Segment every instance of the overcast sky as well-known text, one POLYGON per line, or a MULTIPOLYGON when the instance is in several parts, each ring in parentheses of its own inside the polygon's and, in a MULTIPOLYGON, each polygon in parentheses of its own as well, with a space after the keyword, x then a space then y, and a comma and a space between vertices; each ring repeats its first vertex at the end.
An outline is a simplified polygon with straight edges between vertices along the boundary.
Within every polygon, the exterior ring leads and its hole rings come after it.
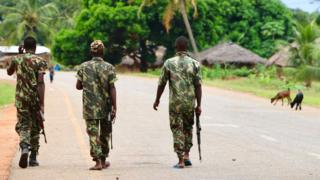
POLYGON ((290 8, 299 8, 306 11, 310 12, 314 12, 319 6, 320 8, 320 2, 314 3, 309 3, 313 1, 314 0, 281 0, 290 8))

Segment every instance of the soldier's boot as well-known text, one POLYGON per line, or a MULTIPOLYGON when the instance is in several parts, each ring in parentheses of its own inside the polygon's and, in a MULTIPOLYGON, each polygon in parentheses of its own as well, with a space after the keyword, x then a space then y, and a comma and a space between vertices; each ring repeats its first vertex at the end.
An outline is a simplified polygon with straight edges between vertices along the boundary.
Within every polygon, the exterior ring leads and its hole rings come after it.
POLYGON ((94 160, 96 161, 96 165, 88 169, 91 170, 102 170, 102 164, 100 159, 96 159, 98 160, 94 160))
POLYGON ((101 160, 101 164, 103 169, 105 169, 109 167, 110 166, 110 162, 105 160, 107 159, 104 157, 102 157, 101 160))
POLYGON ((29 166, 33 166, 31 167, 35 166, 39 166, 39 162, 37 160, 37 151, 31 151, 31 153, 29 159, 29 166))
POLYGON ((19 162, 19 166, 22 168, 26 168, 28 164, 28 158, 29 148, 28 144, 22 143, 21 145, 20 143, 21 152, 21 156, 19 162))

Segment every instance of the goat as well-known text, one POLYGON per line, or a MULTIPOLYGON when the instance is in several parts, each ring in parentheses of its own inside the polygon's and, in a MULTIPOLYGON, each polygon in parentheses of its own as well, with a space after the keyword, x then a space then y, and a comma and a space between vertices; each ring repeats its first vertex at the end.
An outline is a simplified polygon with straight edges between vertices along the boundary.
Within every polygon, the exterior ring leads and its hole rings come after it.
POLYGON ((304 96, 302 91, 300 90, 298 90, 298 92, 295 97, 293 101, 293 102, 290 103, 291 107, 291 108, 295 108, 293 107, 296 106, 295 110, 297 110, 299 108, 301 110, 302 110, 302 106, 301 106, 304 96))
POLYGON ((289 89, 285 91, 278 92, 275 97, 271 98, 271 102, 272 104, 275 100, 275 103, 274 104, 275 106, 279 99, 280 100, 281 98, 282 102, 282 107, 284 104, 284 100, 282 99, 287 98, 288 100, 288 105, 290 105, 291 101, 290 93, 290 89, 289 89))

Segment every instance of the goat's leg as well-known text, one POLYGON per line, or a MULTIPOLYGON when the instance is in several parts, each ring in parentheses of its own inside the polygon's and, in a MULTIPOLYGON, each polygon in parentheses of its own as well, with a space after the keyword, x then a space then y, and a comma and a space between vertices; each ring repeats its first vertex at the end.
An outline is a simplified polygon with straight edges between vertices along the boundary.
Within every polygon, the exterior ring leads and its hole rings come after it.
POLYGON ((274 105, 276 105, 278 101, 278 99, 276 99, 274 105))
POLYGON ((281 98, 282 102, 282 107, 284 105, 284 101, 283 98, 281 98))

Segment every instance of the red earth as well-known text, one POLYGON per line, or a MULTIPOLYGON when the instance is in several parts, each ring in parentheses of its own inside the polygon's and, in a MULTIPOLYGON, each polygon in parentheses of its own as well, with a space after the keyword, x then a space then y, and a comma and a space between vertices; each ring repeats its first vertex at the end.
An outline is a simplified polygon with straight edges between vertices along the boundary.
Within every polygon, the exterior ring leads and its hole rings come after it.
POLYGON ((16 117, 16 111, 15 106, 11 105, 0 109, 0 179, 8 179, 8 177, 10 173, 10 169, 12 160, 16 152, 19 139, 18 135, 15 131, 16 117))

